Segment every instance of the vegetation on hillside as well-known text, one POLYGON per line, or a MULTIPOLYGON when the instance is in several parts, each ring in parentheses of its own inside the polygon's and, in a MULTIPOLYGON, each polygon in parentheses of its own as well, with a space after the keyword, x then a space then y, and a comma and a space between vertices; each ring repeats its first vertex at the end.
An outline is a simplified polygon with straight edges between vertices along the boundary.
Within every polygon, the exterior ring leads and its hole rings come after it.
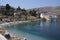
POLYGON ((4 5, 4 9, 3 6, 1 10, 0 9, 0 14, 4 15, 8 17, 9 16, 11 18, 15 18, 17 17, 14 17, 14 12, 18 13, 16 14, 20 13, 19 17, 18 18, 19 18, 22 19, 20 18, 27 20, 30 16, 32 18, 33 17, 34 18, 38 16, 38 18, 40 18, 40 14, 42 13, 46 13, 50 14, 48 13, 53 14, 60 14, 60 6, 58 7, 44 7, 31 9, 27 10, 24 8, 23 9, 19 6, 16 8, 12 7, 8 4, 7 3, 5 7, 4 5), (38 14, 37 15, 37 13, 38 13, 38 14))
POLYGON ((35 16, 36 18, 36 11, 34 10, 30 10, 29 13, 31 16, 35 16))

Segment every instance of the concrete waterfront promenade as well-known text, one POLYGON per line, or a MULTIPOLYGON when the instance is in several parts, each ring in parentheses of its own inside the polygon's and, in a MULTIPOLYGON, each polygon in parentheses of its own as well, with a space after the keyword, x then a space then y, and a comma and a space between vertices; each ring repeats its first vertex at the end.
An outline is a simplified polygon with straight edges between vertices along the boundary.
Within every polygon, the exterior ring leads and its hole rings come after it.
MULTIPOLYGON (((32 22, 29 20, 27 21, 20 21, 8 22, 2 23, 0 24, 0 28, 4 28, 6 26, 17 25, 15 24, 23 23, 32 22)), ((25 40, 25 38, 22 38, 14 37, 12 35, 11 40, 20 40, 18 39, 22 40, 25 40)), ((0 33, 0 34, 0 39, 2 34, 3 37, 2 33, 0 33)), ((5 39, 6 40, 8 39, 4 38, 3 40, 5 39)), ((5 30, 4 29, 4 31, 5 31, 5 30)), ((10 33, 10 35, 11 35, 11 34, 10 33)))

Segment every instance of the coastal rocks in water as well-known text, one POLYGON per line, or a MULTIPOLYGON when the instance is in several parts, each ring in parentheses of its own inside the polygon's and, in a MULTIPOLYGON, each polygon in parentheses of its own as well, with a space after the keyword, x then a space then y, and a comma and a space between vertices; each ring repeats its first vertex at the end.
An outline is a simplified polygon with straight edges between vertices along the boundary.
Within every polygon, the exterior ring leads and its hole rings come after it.
POLYGON ((5 36, 8 40, 9 39, 11 38, 10 34, 5 34, 5 36))

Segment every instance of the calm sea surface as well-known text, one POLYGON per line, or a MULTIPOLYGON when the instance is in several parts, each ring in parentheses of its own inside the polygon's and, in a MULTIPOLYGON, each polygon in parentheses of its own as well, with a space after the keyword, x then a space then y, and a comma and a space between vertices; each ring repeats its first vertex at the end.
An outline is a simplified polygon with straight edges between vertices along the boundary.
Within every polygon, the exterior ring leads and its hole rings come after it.
POLYGON ((48 22, 38 21, 35 22, 25 23, 20 24, 7 27, 5 27, 9 32, 14 34, 15 35, 19 37, 24 37, 28 39, 26 40, 60 40, 60 22, 59 21, 55 22, 57 21, 54 21, 50 22, 52 21, 48 22))

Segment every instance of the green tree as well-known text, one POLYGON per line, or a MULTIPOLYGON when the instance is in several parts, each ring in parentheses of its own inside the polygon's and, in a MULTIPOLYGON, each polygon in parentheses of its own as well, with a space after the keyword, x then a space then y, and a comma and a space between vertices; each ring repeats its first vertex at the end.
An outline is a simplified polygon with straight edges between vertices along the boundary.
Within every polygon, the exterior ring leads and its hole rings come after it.
POLYGON ((36 11, 34 10, 30 10, 30 12, 28 12, 32 15, 30 16, 35 16, 36 18, 36 11))
POLYGON ((13 16, 14 8, 12 7, 8 4, 6 4, 6 9, 4 14, 7 16, 13 16))
POLYGON ((8 4, 6 4, 6 10, 10 10, 11 8, 12 7, 8 4))
POLYGON ((26 9, 24 8, 21 10, 23 11, 23 15, 25 15, 25 19, 27 20, 27 14, 28 16, 26 9))
POLYGON ((37 18, 41 18, 40 15, 41 15, 40 12, 38 16, 40 17, 37 18))
POLYGON ((25 8, 24 8, 20 10, 22 10, 22 11, 26 12, 25 8))
POLYGON ((21 10, 20 6, 18 6, 17 10, 21 10))

